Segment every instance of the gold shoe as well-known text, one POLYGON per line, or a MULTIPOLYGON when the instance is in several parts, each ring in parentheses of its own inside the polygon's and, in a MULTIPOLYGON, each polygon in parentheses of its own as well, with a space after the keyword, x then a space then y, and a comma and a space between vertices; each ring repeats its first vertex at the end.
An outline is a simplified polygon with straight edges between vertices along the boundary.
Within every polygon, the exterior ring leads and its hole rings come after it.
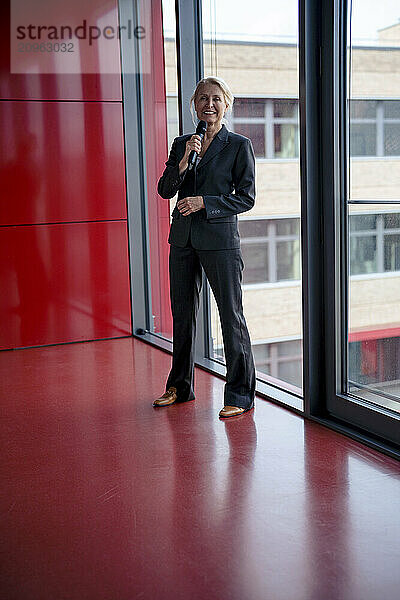
POLYGON ((239 407, 226 405, 221 410, 219 414, 220 417, 225 418, 231 417, 238 416, 250 410, 254 407, 254 402, 253 402, 250 407, 246 409, 239 407))
POLYGON ((177 400, 177 389, 174 387, 170 387, 162 396, 153 401, 153 406, 167 406, 176 402, 177 400))

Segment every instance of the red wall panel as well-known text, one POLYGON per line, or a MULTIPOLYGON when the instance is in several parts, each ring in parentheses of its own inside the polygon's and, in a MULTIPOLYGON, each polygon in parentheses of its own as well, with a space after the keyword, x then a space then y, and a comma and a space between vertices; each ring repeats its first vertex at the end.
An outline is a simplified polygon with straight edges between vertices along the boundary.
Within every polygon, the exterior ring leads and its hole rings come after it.
MULTIPOLYGON (((78 60, 78 73, 72 74, 65 69, 65 56, 53 54, 45 58, 33 52, 20 55, 26 74, 10 72, 10 2, 6 0, 0 7, 0 349, 124 336, 132 334, 131 319, 126 202, 124 149, 119 41, 101 38, 90 47, 86 42, 79 43, 74 59, 78 60), (46 72, 46 60, 52 71, 46 72), (106 64, 114 67, 107 72, 106 64)), ((43 25, 56 23, 81 24, 83 17, 90 24, 113 26, 118 24, 118 0, 71 0, 67 3, 43 2, 36 4, 28 0, 21 7, 21 19, 28 11, 44 8, 43 25)))
POLYGON ((131 334, 129 273, 126 222, 93 223, 83 223, 5 227, 0 228, 0 278, 1 284, 0 307, 0 349, 104 338, 118 337, 131 334))
POLYGON ((122 107, 121 103, 87 102, 14 102, 2 101, 0 105, 0 129, 2 133, 0 144, 0 224, 5 225, 115 219, 126 219, 126 209, 122 107))

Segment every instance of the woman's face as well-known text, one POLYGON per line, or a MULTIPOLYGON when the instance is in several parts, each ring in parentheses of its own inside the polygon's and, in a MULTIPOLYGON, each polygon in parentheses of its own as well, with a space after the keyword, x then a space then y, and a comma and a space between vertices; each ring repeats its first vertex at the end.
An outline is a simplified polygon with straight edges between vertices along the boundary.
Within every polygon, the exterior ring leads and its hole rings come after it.
POLYGON ((216 84, 206 83, 199 88, 195 101, 195 108, 198 118, 204 121, 209 125, 219 125, 227 109, 227 105, 225 102, 224 96, 220 87, 216 84))

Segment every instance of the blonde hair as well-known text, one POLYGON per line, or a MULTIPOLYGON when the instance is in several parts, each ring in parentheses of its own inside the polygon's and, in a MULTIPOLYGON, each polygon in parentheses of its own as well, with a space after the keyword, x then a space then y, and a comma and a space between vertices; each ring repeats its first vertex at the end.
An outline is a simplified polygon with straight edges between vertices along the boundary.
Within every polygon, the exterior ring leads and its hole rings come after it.
MULTIPOLYGON (((190 100, 190 111, 192 116, 192 120, 195 126, 197 125, 196 118, 198 121, 197 115, 194 114, 193 106, 197 97, 200 88, 205 84, 214 84, 219 86, 222 92, 227 108, 226 112, 231 112, 234 101, 234 96, 230 89, 228 85, 222 78, 210 76, 202 79, 197 83, 195 90, 190 100)), ((226 123, 225 118, 223 118, 221 122, 226 123)))

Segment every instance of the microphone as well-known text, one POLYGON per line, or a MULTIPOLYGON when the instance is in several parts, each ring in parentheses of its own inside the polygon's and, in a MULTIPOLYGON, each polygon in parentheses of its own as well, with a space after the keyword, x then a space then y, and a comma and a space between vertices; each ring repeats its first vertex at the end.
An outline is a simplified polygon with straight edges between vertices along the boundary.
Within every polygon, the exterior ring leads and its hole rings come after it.
MULTIPOLYGON (((197 126, 196 130, 196 134, 200 136, 202 142, 207 128, 207 124, 204 120, 200 120, 197 126)), ((198 154, 196 151, 192 150, 190 154, 189 153, 188 166, 188 171, 191 171, 195 165, 198 154)))

